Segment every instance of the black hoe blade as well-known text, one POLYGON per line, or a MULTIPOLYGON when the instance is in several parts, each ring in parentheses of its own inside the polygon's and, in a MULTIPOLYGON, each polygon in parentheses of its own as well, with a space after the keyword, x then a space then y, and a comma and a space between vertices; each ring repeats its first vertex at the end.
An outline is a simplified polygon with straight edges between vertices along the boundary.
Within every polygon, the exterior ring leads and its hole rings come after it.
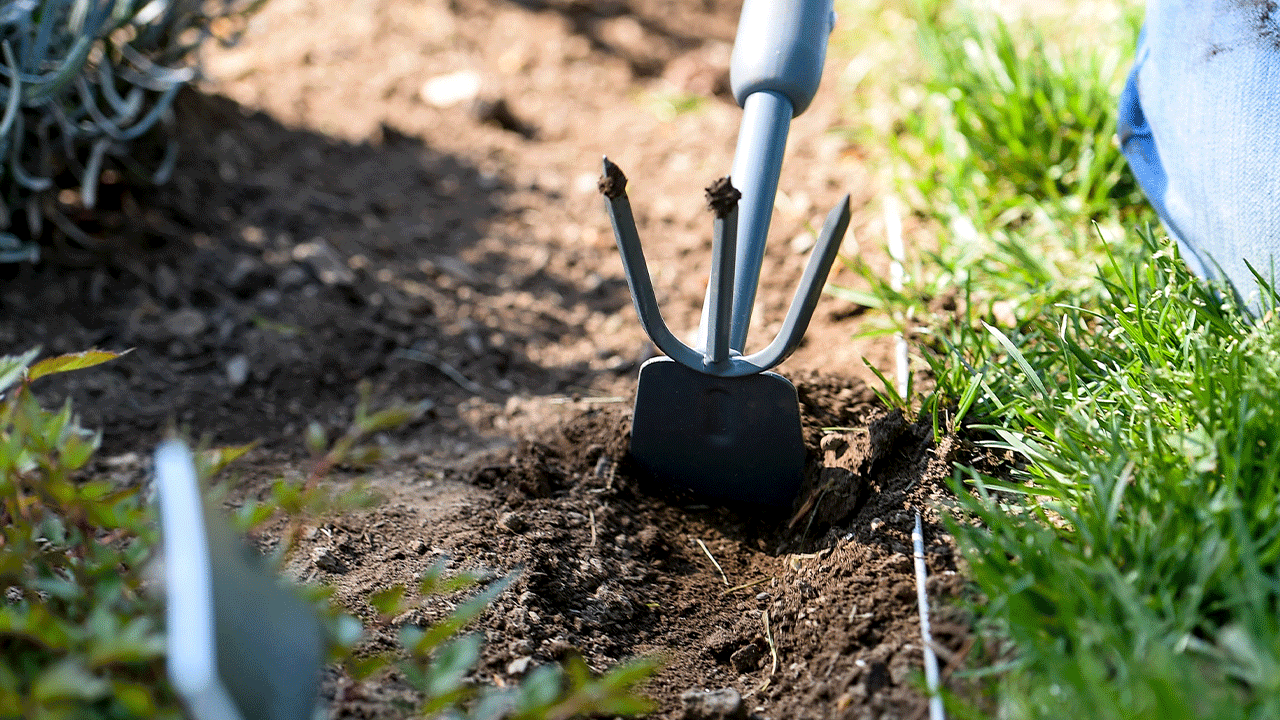
POLYGON ((638 464, 662 482, 685 488, 712 501, 789 508, 800 488, 805 458, 797 394, 793 385, 779 374, 768 372, 738 377, 717 377, 697 372, 663 356, 646 362, 641 368, 632 425, 631 454, 638 464))

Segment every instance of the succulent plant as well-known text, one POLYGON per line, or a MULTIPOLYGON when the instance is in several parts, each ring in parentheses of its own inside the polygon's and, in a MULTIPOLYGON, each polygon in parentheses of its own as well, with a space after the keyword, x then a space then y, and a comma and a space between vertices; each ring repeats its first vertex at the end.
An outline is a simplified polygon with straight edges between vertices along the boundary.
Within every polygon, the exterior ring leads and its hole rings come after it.
POLYGON ((198 76, 197 49, 211 37, 225 43, 234 40, 242 20, 265 0, 13 0, 0 4, 0 204, 0 263, 38 260, 44 221, 52 221, 60 232, 83 241, 89 239, 59 210, 54 194, 60 189, 73 189, 83 207, 94 207, 104 165, 110 157, 129 181, 161 184, 171 176, 177 155, 172 104, 178 91, 198 76), (163 147, 163 152, 137 153, 144 137, 148 147, 163 147))

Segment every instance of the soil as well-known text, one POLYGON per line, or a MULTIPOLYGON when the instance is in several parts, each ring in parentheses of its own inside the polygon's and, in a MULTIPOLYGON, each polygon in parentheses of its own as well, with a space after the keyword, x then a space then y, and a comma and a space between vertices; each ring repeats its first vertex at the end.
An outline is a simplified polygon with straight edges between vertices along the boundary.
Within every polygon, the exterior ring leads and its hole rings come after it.
MULTIPOLYGON (((94 241, 63 240, 38 266, 2 266, 0 350, 132 349, 129 355, 99 369, 46 380, 39 390, 52 402, 70 395, 85 424, 104 429, 102 467, 142 467, 153 443, 174 427, 221 444, 259 442, 238 473, 244 494, 304 466, 303 429, 312 420, 334 433, 349 425, 360 382, 368 381, 374 404, 426 401, 423 419, 377 438, 389 460, 366 477, 387 501, 309 529, 289 572, 333 585, 340 603, 366 617, 369 592, 411 579, 439 559, 520 575, 480 623, 489 640, 476 679, 501 683, 577 649, 596 670, 637 654, 662 653, 667 663, 647 688, 663 718, 700 718, 699 691, 733 688, 744 698, 738 714, 774 718, 909 718, 925 712, 916 676, 922 660, 909 530, 921 511, 938 647, 962 658, 968 624, 947 602, 963 590, 954 544, 939 525, 953 463, 997 463, 956 437, 934 442, 931 428, 886 411, 873 397, 862 358, 883 369, 891 366, 885 341, 855 340, 865 308, 825 296, 801 348, 778 369, 798 386, 808 456, 804 487, 793 508, 714 508, 650 480, 630 463, 626 448, 637 367, 656 353, 638 325, 596 183, 604 153, 624 169, 664 316, 678 332, 696 328, 708 271, 711 222, 702 191, 730 168, 740 112, 727 93, 728 61, 739 5, 731 0, 399 0, 352 4, 272 0, 249 24, 240 44, 207 52, 207 79, 177 103, 183 153, 172 183, 142 190, 109 168, 97 208, 85 209, 72 188, 57 203, 94 241)), ((849 192, 855 212, 843 252, 884 268, 879 191, 862 149, 841 130, 839 64, 833 57, 817 101, 793 122, 750 343, 761 347, 777 332, 824 214, 849 192)), ((403 692, 393 677, 361 686, 334 675, 327 684, 334 717, 399 717, 403 692)), ((853 273, 837 268, 830 282, 856 286, 853 273)), ((431 620, 427 609, 394 624, 431 620)))

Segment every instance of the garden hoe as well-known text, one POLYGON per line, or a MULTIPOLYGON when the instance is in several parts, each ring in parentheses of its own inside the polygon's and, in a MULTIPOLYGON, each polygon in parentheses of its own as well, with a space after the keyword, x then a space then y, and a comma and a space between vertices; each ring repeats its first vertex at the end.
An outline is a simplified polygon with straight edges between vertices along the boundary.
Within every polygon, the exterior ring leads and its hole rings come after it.
POLYGON ((783 376, 768 371, 793 353, 805 332, 851 217, 848 196, 829 214, 778 336, 766 348, 748 355, 744 351, 790 120, 808 107, 819 85, 828 37, 834 21, 831 0, 745 0, 731 60, 731 82, 735 98, 744 109, 731 176, 717 181, 706 191, 714 219, 711 271, 697 350, 678 340, 661 317, 626 191, 626 176, 606 158, 600 184, 641 325, 664 356, 651 359, 641 367, 632 424, 631 455, 640 466, 662 481, 689 489, 706 499, 787 508, 792 503, 801 483, 805 457, 797 392, 783 376))

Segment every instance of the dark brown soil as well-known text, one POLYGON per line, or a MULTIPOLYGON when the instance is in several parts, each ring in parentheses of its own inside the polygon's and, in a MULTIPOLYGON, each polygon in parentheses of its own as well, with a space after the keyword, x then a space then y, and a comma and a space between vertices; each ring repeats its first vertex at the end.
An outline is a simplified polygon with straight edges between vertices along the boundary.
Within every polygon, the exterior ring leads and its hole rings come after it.
MULTIPOLYGON (((605 152, 624 169, 665 317, 679 332, 696 326, 707 275, 711 224, 702 189, 729 169, 740 111, 725 94, 736 1, 377 0, 352 6, 308 0, 271 0, 238 47, 208 53, 209 81, 179 101, 184 154, 174 182, 152 191, 110 182, 92 213, 68 190, 58 200, 98 240, 62 243, 40 266, 0 266, 0 350, 133 349, 118 362, 41 385, 50 401, 70 395, 86 423, 104 429, 104 467, 137 466, 172 425, 225 444, 261 440, 242 471, 245 491, 300 469, 307 421, 338 431, 350 421, 360 380, 372 383, 374 402, 427 400, 433 409, 412 426, 378 437, 390 459, 371 476, 387 503, 309 530, 289 570, 334 585, 340 602, 361 613, 369 591, 410 580, 437 559, 521 575, 481 624, 489 639, 479 680, 499 682, 577 647, 595 669, 640 653, 662 653, 669 662, 649 687, 664 719, 684 717, 680 695, 691 689, 737 688, 748 712, 769 718, 917 717, 923 708, 914 678, 921 654, 908 532, 922 511, 939 642, 954 651, 964 642, 964 622, 944 606, 960 589, 953 546, 937 523, 953 461, 972 459, 973 450, 882 410, 866 387, 862 358, 888 370, 887 343, 855 339, 862 308, 824 297, 802 348, 780 368, 800 389, 809 460, 805 489, 795 507, 762 512, 715 507, 650 484, 629 465, 625 450, 637 369, 654 351, 638 326, 595 182, 605 152), (451 103, 440 92, 476 79, 479 89, 451 103)), ((793 125, 751 339, 756 348, 776 333, 822 217, 849 192, 856 212, 844 250, 880 267, 881 211, 865 151, 840 133, 840 58, 832 57, 819 99, 793 125)), ((368 686, 332 681, 335 717, 402 716, 394 677, 368 686)), ((855 286, 853 275, 838 269, 830 281, 855 286)))
MULTIPOLYGON (((667 663, 648 688, 663 718, 687 718, 679 697, 689 690, 733 688, 745 699, 745 711, 771 718, 914 717, 924 707, 916 683, 922 657, 910 534, 917 510, 922 512, 937 643, 946 651, 960 653, 969 627, 947 602, 962 590, 953 541, 939 528, 936 505, 945 499, 953 461, 973 461, 973 452, 952 439, 934 447, 930 428, 882 411, 858 385, 815 374, 798 380, 811 443, 806 489, 795 511, 711 507, 630 469, 625 450, 628 412, 616 406, 591 409, 543 437, 464 468, 409 473, 376 486, 390 498, 374 510, 310 529, 290 569, 304 578, 336 585, 339 602, 358 615, 374 617, 364 598, 392 584, 407 583, 443 557, 459 566, 519 575, 480 623, 488 639, 479 679, 500 684, 575 650, 597 671, 637 654, 659 654, 667 663), (818 426, 842 426, 849 429, 822 434, 818 426)), ((338 683, 335 704, 343 716, 396 717, 386 698, 400 691, 392 682, 370 688, 338 683)), ((400 625, 439 619, 429 611, 414 611, 383 628, 390 646, 400 625)))

